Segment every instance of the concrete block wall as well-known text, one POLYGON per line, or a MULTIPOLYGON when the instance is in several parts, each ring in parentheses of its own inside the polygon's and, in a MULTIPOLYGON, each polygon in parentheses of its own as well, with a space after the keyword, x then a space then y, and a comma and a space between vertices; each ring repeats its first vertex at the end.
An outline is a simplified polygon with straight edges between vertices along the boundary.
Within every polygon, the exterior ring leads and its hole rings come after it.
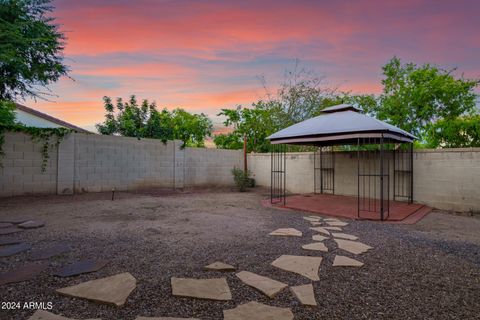
POLYGON ((206 149, 204 148, 187 148, 185 150, 185 185, 188 187, 201 185, 210 186, 224 186, 233 185, 233 177, 231 171, 233 167, 238 167, 243 169, 243 151, 237 150, 206 149))
POLYGON ((480 148, 473 148, 471 149, 426 150, 420 150, 414 153, 414 199, 439 208, 457 211, 469 211, 480 212, 480 148))
POLYGON ((17 133, 5 132, 4 140, 2 147, 4 154, 0 159, 2 165, 0 168, 0 196, 12 196, 30 194, 47 194, 56 193, 57 189, 57 149, 54 143, 49 147, 49 157, 45 172, 41 171, 42 157, 41 152, 43 144, 33 142, 30 136, 22 133, 17 133))
MULTIPOLYGON (((480 148, 473 148, 469 149, 419 150, 414 151, 414 201, 441 209, 457 211, 480 211, 480 148)), ((312 193, 314 188, 314 158, 313 153, 287 153, 286 165, 287 169, 287 177, 286 186, 289 193, 312 193)), ((342 195, 357 195, 357 159, 355 154, 350 152, 337 152, 335 156, 335 193, 342 195)), ((269 187, 271 182, 270 173, 270 154, 249 154, 248 159, 249 169, 253 174, 258 186, 269 187)), ((392 187, 393 180, 389 180, 392 187)))
POLYGON ((126 137, 95 135, 91 134, 75 134, 76 138, 75 173, 75 192, 93 192, 117 190, 132 190, 151 187, 174 187, 174 172, 175 144, 172 140, 165 144, 158 140, 150 139, 141 139, 126 137))
POLYGON ((177 188, 203 186, 212 186, 233 185, 233 179, 230 171, 234 166, 243 167, 242 151, 195 148, 182 148, 182 141, 170 141, 165 144, 158 140, 87 134, 73 133, 64 137, 60 145, 51 147, 46 172, 41 173, 41 144, 32 142, 29 135, 7 132, 3 149, 6 155, 1 159, 4 167, 0 169, 0 197, 30 194, 68 194, 83 192, 93 192, 117 190, 131 190, 154 187, 177 188))

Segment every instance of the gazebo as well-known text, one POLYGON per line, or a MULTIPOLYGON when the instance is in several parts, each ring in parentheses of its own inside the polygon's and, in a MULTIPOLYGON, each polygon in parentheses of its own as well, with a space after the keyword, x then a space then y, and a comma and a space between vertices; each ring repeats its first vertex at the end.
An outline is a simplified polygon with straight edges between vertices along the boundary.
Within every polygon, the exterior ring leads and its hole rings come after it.
MULTIPOLYGON (((287 145, 300 145, 314 147, 314 166, 312 176, 314 180, 314 187, 313 194, 324 195, 335 195, 335 174, 336 170, 334 149, 348 151, 352 154, 351 158, 355 160, 352 165, 356 166, 357 178, 355 182, 357 186, 356 205, 356 218, 387 220, 394 209, 405 210, 406 204, 413 204, 413 143, 416 137, 401 129, 369 116, 354 106, 346 104, 341 104, 324 109, 319 116, 309 119, 286 128, 275 133, 268 137, 272 145, 271 162, 271 203, 287 206, 286 189, 287 185, 286 172, 286 157, 287 145)), ((314 199, 297 200, 299 209, 307 203, 313 203, 314 199)), ((316 203, 331 201, 332 196, 318 197, 316 203)), ((346 202, 354 203, 350 194, 350 198, 343 198, 346 202)), ((415 210, 414 206, 407 210, 415 210)))

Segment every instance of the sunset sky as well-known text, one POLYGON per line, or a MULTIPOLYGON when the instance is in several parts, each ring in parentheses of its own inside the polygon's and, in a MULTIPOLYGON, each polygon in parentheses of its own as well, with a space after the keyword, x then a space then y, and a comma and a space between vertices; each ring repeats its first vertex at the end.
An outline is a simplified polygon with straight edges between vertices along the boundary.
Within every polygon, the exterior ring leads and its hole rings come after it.
POLYGON ((215 114, 223 107, 247 106, 265 94, 257 77, 264 76, 269 86, 274 88, 283 80, 285 69, 293 67, 295 59, 299 59, 303 66, 323 75, 331 85, 357 93, 380 93, 381 67, 395 54, 404 61, 420 63, 431 62, 446 68, 456 67, 467 77, 480 77, 480 1, 407 0, 397 1, 226 1, 139 0, 133 1, 111 0, 56 0, 54 15, 68 39, 65 52, 65 61, 71 68, 71 79, 65 78, 50 87, 57 96, 50 101, 24 102, 29 106, 85 128, 93 129, 95 123, 102 121, 104 112, 102 101, 104 95, 127 98, 132 94, 157 101, 158 106, 170 108, 181 107, 192 112, 204 112, 217 121, 215 114))

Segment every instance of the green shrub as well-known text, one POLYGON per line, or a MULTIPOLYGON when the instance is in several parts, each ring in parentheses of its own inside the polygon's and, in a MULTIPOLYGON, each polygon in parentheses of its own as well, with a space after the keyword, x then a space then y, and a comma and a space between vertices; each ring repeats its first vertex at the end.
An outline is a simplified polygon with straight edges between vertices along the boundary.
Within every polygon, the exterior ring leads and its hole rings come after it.
POLYGON ((255 181, 253 178, 249 178, 251 173, 249 171, 245 172, 245 171, 235 167, 231 171, 236 185, 239 189, 242 192, 246 191, 247 186, 248 187, 254 187, 255 185, 255 181))

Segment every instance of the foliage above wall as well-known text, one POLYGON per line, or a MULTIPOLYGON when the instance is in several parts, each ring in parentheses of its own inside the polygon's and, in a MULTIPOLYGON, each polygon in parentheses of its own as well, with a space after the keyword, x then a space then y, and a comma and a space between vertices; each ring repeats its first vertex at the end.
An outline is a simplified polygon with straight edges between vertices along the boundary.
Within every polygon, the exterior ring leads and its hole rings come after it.
POLYGON ((287 78, 274 96, 267 91, 266 99, 253 103, 250 108, 223 109, 219 115, 226 118, 224 124, 233 128, 231 134, 215 136, 214 141, 218 148, 239 149, 243 146, 241 142, 246 135, 248 144, 247 151, 266 152, 270 150, 269 142, 264 139, 272 133, 309 118, 319 115, 322 109, 336 104, 349 103, 362 108, 365 113, 403 129, 417 136, 420 140, 415 143, 416 147, 480 147, 478 110, 476 106, 478 96, 474 91, 480 82, 480 79, 466 79, 462 76, 456 78, 454 70, 445 70, 432 64, 417 65, 413 63, 404 64, 395 56, 382 68, 384 77, 382 81, 383 93, 378 96, 372 94, 358 95, 338 91, 329 87, 323 80, 295 65, 295 69, 287 74, 287 78))
POLYGON ((177 139, 183 141, 184 146, 199 147, 203 147, 206 136, 211 136, 212 128, 212 122, 205 114, 192 114, 182 109, 176 109, 170 112, 166 108, 158 112, 155 102, 150 102, 145 100, 139 105, 135 96, 133 94, 128 102, 124 102, 121 98, 117 98, 115 107, 110 97, 104 97, 104 105, 106 113, 104 122, 96 125, 97 129, 101 134, 108 135, 118 135, 130 137, 159 139, 164 142, 177 139))
POLYGON ((64 136, 73 131, 72 129, 62 128, 45 128, 29 127, 17 124, 13 125, 0 125, 0 156, 4 157, 3 146, 5 140, 4 136, 5 132, 21 132, 31 136, 31 140, 36 143, 41 143, 42 145, 41 151, 42 159, 41 168, 42 172, 45 172, 49 157, 49 148, 53 146, 58 147, 62 140, 64 136))
POLYGON ((41 155, 42 153, 42 162, 41 167, 43 172, 45 171, 49 156, 48 152, 51 145, 58 146, 64 136, 73 130, 65 128, 46 128, 28 127, 15 122, 15 114, 13 110, 15 109, 15 104, 10 101, 0 100, 0 156, 4 157, 3 146, 5 140, 4 136, 5 132, 21 132, 31 136, 32 141, 42 144, 41 155))

